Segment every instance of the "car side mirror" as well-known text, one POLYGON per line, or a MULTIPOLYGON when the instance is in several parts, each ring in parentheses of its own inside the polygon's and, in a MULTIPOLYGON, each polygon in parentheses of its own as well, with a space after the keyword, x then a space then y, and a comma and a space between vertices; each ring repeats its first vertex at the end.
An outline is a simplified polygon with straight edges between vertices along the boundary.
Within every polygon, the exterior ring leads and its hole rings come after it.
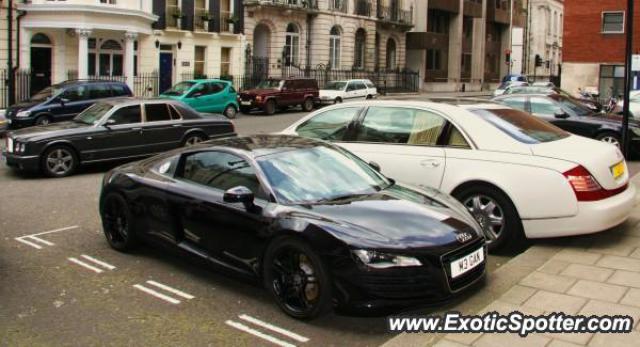
POLYGON ((104 124, 104 125, 106 128, 110 128, 111 126, 116 125, 116 120, 114 119, 108 119, 104 124))
POLYGON ((554 117, 560 119, 564 119, 569 118, 569 115, 565 112, 561 110, 558 110, 554 112, 554 117))
POLYGON ((223 197, 223 201, 229 203, 243 203, 246 209, 250 209, 254 204, 254 195, 252 191, 248 188, 244 186, 236 186, 225 191, 223 197))
POLYGON ((197 91, 192 93, 188 96, 191 98, 197 98, 203 95, 203 93, 199 91, 197 91))
POLYGON ((375 171, 380 172, 381 172, 381 168, 379 164, 375 162, 371 161, 368 163, 370 167, 374 169, 375 171))

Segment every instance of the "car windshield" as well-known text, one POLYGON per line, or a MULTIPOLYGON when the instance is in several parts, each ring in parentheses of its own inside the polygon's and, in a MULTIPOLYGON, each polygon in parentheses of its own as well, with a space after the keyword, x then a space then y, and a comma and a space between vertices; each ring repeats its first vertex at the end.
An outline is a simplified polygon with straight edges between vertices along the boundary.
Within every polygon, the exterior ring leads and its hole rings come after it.
POLYGON ((54 95, 56 95, 60 93, 62 89, 56 86, 51 86, 46 88, 45 88, 30 97, 29 101, 44 101, 48 99, 54 95))
POLYGON ((97 124, 100 120, 107 112, 113 108, 113 106, 107 103, 96 103, 79 114, 73 119, 74 122, 86 124, 93 125, 97 124))
POLYGON ((516 140, 523 143, 530 144, 535 144, 549 142, 559 140, 570 136, 565 131, 551 124, 539 119, 519 110, 508 108, 477 108, 469 110, 493 125, 516 140))
POLYGON ((345 87, 347 83, 348 82, 340 81, 335 81, 333 82, 328 82, 323 89, 328 90, 343 90, 345 87))
POLYGON ((561 104, 564 109, 568 109, 571 113, 572 112, 578 116, 588 116, 593 115, 593 111, 588 108, 580 103, 571 98, 563 97, 558 100, 561 104))
POLYGON ((373 169, 366 163, 348 153, 322 146, 317 147, 297 149, 268 155, 258 158, 258 163, 274 191, 279 202, 286 204, 307 204, 334 201, 360 195, 371 194, 386 188, 392 184, 373 169))
POLYGON ((265 80, 258 84, 257 89, 280 89, 284 81, 275 79, 267 79, 269 80, 265 80))
POLYGON ((190 90, 196 83, 194 82, 180 82, 169 89, 162 94, 166 95, 170 95, 179 96, 184 94, 190 90))

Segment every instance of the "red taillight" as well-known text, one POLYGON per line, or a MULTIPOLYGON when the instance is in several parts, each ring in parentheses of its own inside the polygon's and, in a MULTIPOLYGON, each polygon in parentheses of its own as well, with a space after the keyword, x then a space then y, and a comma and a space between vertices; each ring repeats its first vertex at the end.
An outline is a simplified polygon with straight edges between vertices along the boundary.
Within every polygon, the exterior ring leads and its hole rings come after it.
POLYGON ((578 166, 562 174, 568 179, 574 191, 578 201, 595 201, 604 199, 613 196, 622 192, 627 189, 627 184, 621 187, 611 190, 604 189, 600 185, 587 169, 582 166, 578 166))

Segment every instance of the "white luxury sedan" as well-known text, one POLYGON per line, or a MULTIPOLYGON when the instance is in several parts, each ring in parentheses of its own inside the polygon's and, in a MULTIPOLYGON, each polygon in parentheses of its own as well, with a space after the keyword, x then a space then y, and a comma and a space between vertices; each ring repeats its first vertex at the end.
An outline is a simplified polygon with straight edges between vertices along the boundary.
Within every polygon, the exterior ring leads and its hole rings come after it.
POLYGON ((351 101, 355 101, 367 99, 371 99, 377 97, 377 89, 371 81, 367 79, 352 79, 354 80, 334 81, 328 82, 319 92, 320 102, 324 104, 331 104, 351 101))
POLYGON ((630 183, 626 163, 618 148, 609 144, 570 134, 550 124, 520 111, 487 101, 456 99, 444 99, 437 102, 373 101, 330 106, 312 113, 286 129, 283 133, 333 141, 366 160, 380 164, 383 174, 408 184, 439 189, 452 195, 464 204, 483 228, 491 249, 518 249, 524 244, 525 238, 545 238, 598 232, 620 224, 628 218, 635 201, 635 187, 630 183))

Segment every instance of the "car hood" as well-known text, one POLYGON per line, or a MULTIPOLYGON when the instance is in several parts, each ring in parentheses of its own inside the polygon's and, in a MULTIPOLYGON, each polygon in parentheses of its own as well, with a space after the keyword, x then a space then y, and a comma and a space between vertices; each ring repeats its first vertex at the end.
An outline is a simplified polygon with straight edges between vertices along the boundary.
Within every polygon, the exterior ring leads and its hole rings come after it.
POLYGON ((563 139, 534 145, 530 146, 534 155, 559 159, 581 165, 589 171, 596 179, 601 186, 606 189, 613 189, 618 188, 628 183, 629 178, 628 169, 625 169, 625 174, 615 180, 612 174, 611 167, 625 160, 620 151, 616 146, 606 143, 575 135, 571 135, 563 139))
POLYGON ((23 141, 28 140, 37 140, 43 138, 53 137, 58 136, 69 135, 93 126, 70 121, 68 122, 53 123, 43 126, 37 126, 29 127, 13 131, 10 134, 14 139, 23 141))
POLYGON ((176 100, 181 100, 183 98, 184 94, 178 95, 173 95, 161 94, 157 97, 162 98, 176 100))
POLYGON ((240 93, 242 95, 249 95, 253 96, 260 95, 265 95, 276 94, 280 92, 279 90, 275 89, 249 89, 251 90, 246 90, 240 93))
POLYGON ((325 230, 349 245, 366 248, 397 249, 432 247, 448 247, 464 244, 457 239, 458 234, 466 233, 470 236, 464 243, 471 242, 480 238, 480 227, 462 205, 451 197, 438 191, 420 191, 396 185, 375 194, 360 196, 331 203, 306 205, 297 210, 298 217, 304 217, 315 220, 314 224, 320 225, 325 230))
POLYGON ((37 101, 25 100, 11 106, 7 108, 6 114, 10 116, 12 116, 16 113, 23 110, 32 108, 34 106, 42 103, 42 101, 37 101))

